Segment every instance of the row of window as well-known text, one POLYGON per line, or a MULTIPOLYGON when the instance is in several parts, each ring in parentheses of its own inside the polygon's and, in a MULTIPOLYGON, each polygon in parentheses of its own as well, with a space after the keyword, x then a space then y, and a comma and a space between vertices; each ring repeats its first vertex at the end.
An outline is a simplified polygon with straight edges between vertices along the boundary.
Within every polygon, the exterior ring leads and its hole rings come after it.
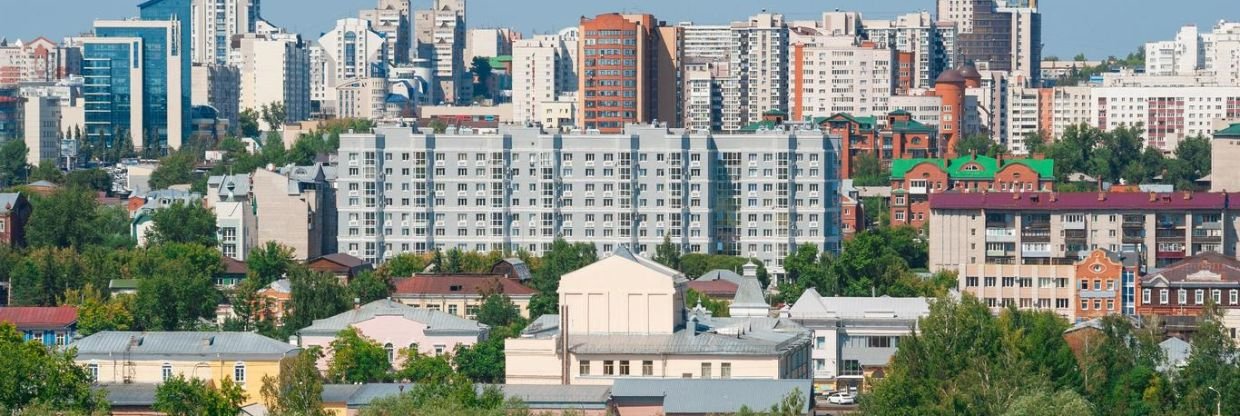
MULTIPOLYGON (((235 362, 233 369, 233 380, 240 385, 246 383, 246 364, 243 362, 235 362)), ((166 381, 170 379, 174 376, 174 366, 169 362, 164 362, 161 366, 161 380, 166 381)), ((99 364, 95 362, 91 362, 87 366, 88 373, 92 380, 99 381, 99 364)))
MULTIPOLYGON (((633 375, 630 362, 629 360, 604 360, 602 363, 602 371, 601 375, 608 376, 628 376, 633 375)), ((700 363, 700 378, 705 379, 709 379, 714 378, 712 363, 706 362, 700 363)), ((581 360, 579 363, 579 376, 588 376, 592 375, 591 360, 581 360)), ((641 362, 641 371, 640 375, 647 377, 654 376, 653 367, 653 361, 645 360, 641 362)), ((719 364, 719 378, 726 379, 731 378, 731 372, 732 368, 730 362, 724 362, 719 364)), ((682 378, 691 378, 694 376, 690 373, 683 373, 682 378)))
MULTIPOLYGON (((1214 303, 1220 305, 1240 305, 1240 290, 1232 289, 1228 292, 1228 303, 1223 303, 1222 295, 1223 291, 1219 289, 1214 289, 1210 291, 1210 295, 1214 303)), ((1177 305, 1186 305, 1190 304, 1188 297, 1189 289, 1177 289, 1177 305)), ((1192 304, 1197 305, 1204 305, 1206 293, 1205 289, 1195 289, 1192 304)), ((1165 305, 1169 303, 1170 289, 1159 289, 1159 304, 1165 305)), ((1142 303, 1147 305, 1151 304, 1152 289, 1142 289, 1142 303)))

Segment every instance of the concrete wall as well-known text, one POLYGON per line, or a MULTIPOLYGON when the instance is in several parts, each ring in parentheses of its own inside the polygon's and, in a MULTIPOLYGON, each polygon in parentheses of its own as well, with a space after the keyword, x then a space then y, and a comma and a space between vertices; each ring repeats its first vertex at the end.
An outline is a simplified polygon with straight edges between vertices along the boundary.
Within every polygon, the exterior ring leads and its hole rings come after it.
POLYGON ((277 377, 279 373, 279 360, 254 360, 242 361, 225 359, 221 360, 186 361, 174 360, 133 360, 133 367, 126 366, 124 357, 118 355, 109 360, 98 360, 78 359, 76 364, 84 366, 94 364, 98 366, 98 384, 122 384, 129 368, 133 369, 133 383, 163 383, 162 367, 165 362, 171 364, 173 375, 179 375, 189 378, 197 378, 212 382, 218 386, 224 378, 234 378, 234 365, 240 362, 245 364, 245 381, 240 383, 246 395, 243 405, 262 402, 261 390, 263 376, 277 377))
POLYGON ((322 221, 313 209, 318 205, 310 196, 298 194, 289 195, 289 179, 283 175, 260 168, 253 175, 251 191, 258 207, 257 222, 258 226, 257 243, 261 245, 268 241, 275 241, 293 248, 295 259, 302 260, 320 255, 321 241, 311 229, 321 227, 322 221))

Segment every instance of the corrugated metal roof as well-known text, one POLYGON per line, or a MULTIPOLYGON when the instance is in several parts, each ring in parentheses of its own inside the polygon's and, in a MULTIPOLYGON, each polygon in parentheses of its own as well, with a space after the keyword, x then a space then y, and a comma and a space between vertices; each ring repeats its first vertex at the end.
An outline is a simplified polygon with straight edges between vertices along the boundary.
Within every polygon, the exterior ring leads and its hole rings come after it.
MULTIPOLYGON (((494 386, 500 388, 506 397, 519 399, 531 407, 540 409, 553 408, 605 408, 610 396, 611 386, 601 385, 534 385, 503 384, 494 386)), ((478 389, 482 390, 492 385, 478 384, 478 389)))
POLYGON ((789 310, 790 317, 794 319, 831 319, 914 320, 929 314, 929 298, 894 298, 886 296, 878 297, 822 297, 813 287, 805 290, 789 310))
POLYGON ((520 284, 517 280, 508 278, 503 275, 485 275, 418 275, 395 282, 394 296, 401 297, 419 295, 479 295, 493 293, 498 289, 500 293, 513 297, 520 296, 532 296, 536 291, 520 284))
POLYGON ((774 318, 704 318, 698 325, 697 334, 686 328, 671 334, 621 334, 569 335, 570 350, 578 354, 693 354, 770 356, 779 354, 809 342, 811 337, 809 330, 789 320, 774 318))
POLYGON ((299 331, 299 334, 333 335, 353 324, 371 319, 377 316, 402 316, 407 319, 423 323, 427 325, 426 333, 430 335, 455 334, 477 335, 487 331, 488 327, 475 321, 464 319, 451 314, 428 309, 416 308, 386 299, 372 302, 362 306, 328 318, 317 320, 310 326, 299 331))
POLYGON ((354 384, 324 384, 323 387, 321 398, 324 403, 347 403, 354 394, 362 388, 362 385, 354 384))
POLYGON ((107 393, 107 399, 111 406, 149 406, 154 404, 158 384, 103 384, 99 386, 107 393))
POLYGON ((733 413, 745 406, 754 411, 765 411, 778 404, 788 395, 795 391, 802 397, 806 407, 803 411, 809 411, 811 404, 812 380, 728 379, 632 379, 618 378, 611 389, 611 396, 619 403, 627 399, 662 398, 663 410, 666 414, 681 413, 698 414, 733 413))
POLYGON ((77 308, 72 306, 62 306, 58 307, 0 307, 0 322, 9 322, 15 325, 18 329, 31 328, 59 328, 71 325, 77 321, 77 308))
POLYGON ((367 406, 372 402, 379 399, 395 396, 408 391, 414 386, 410 383, 401 383, 397 384, 385 383, 372 383, 363 385, 346 401, 347 407, 352 408, 367 406))
POLYGON ((104 331, 87 337, 70 344, 69 348, 78 348, 78 360, 117 357, 127 354, 134 359, 180 357, 210 357, 218 359, 244 359, 261 358, 276 359, 296 354, 300 351, 298 347, 253 333, 245 332, 146 332, 104 331))

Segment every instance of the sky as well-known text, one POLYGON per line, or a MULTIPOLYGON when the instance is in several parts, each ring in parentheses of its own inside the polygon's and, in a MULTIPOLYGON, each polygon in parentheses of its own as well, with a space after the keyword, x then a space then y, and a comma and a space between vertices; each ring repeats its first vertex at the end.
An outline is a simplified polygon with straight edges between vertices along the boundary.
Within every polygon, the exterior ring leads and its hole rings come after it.
MULTIPOLYGON (((814 20, 824 11, 836 9, 861 12, 866 19, 890 18, 903 13, 935 9, 935 0, 512 0, 468 0, 467 24, 471 27, 510 27, 526 33, 551 33, 576 24, 581 16, 591 16, 605 12, 648 12, 669 23, 688 21, 704 24, 717 24, 743 19, 765 8, 794 20, 814 20)), ((1068 59, 1078 53, 1084 53, 1091 59, 1125 55, 1146 42, 1173 38, 1179 26, 1194 23, 1206 30, 1220 20, 1240 20, 1240 0, 1041 0, 1039 5, 1043 16, 1044 55, 1068 59)), ((0 36, 13 40, 45 36, 54 40, 89 31, 93 19, 115 19, 136 16, 138 0, 0 0, 0 36)), ((336 19, 357 16, 358 9, 374 6, 378 0, 262 0, 262 13, 267 20, 308 37, 317 37, 331 28, 336 19)), ((432 0, 413 0, 414 8, 428 8, 432 0)))

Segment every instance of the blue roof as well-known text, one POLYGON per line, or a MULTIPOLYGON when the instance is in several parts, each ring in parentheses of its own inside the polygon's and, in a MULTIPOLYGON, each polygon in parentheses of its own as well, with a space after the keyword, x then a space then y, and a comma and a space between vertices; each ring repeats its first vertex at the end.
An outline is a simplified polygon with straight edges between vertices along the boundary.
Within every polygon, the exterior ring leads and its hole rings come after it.
POLYGON ((788 395, 794 391, 798 391, 806 406, 805 411, 809 411, 811 404, 810 396, 813 386, 812 380, 806 379, 791 380, 757 379, 630 379, 618 378, 612 387, 612 397, 618 402, 633 400, 645 401, 661 399, 664 412, 668 414, 729 414, 738 411, 742 406, 754 411, 765 411, 778 404, 788 395))

